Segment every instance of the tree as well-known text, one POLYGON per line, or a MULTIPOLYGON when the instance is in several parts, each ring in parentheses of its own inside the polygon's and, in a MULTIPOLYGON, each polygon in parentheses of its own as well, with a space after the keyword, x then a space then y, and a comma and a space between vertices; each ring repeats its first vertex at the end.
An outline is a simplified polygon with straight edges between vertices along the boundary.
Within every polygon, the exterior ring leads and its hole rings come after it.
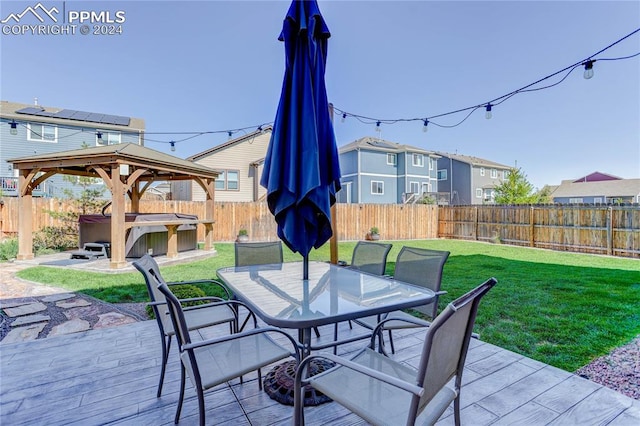
POLYGON ((527 179, 526 174, 519 168, 512 168, 509 172, 506 180, 495 188, 495 200, 496 204, 538 204, 548 201, 549 193, 548 189, 544 189, 540 191, 536 191, 534 187, 527 179))

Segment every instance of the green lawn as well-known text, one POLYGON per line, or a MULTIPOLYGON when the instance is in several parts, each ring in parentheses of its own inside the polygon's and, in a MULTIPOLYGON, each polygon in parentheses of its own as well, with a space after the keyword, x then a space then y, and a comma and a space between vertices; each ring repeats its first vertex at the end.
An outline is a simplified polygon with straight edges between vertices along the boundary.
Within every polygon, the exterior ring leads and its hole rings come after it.
MULTIPOLYGON (((640 260, 587 255, 454 240, 429 240, 425 241, 396 241, 390 254, 387 272, 392 274, 396 255, 403 245, 448 250, 451 254, 444 268, 442 288, 449 293, 442 298, 441 308, 448 302, 490 277, 496 277, 500 283, 484 298, 479 311, 476 329, 483 340, 543 362, 572 372, 614 348, 628 342, 640 333, 640 260)), ((34 267, 19 272, 19 277, 84 293, 109 302, 147 301, 147 294, 140 273, 104 274, 46 267, 34 267)), ((208 259, 181 265, 163 267, 162 272, 166 280, 195 279, 215 276, 215 269, 233 264, 233 244, 216 244, 218 255, 208 259)), ((355 242, 339 244, 340 259, 349 261, 355 242)), ((311 260, 329 260, 329 244, 311 253, 311 260)), ((285 250, 285 261, 300 260, 300 256, 285 250)))

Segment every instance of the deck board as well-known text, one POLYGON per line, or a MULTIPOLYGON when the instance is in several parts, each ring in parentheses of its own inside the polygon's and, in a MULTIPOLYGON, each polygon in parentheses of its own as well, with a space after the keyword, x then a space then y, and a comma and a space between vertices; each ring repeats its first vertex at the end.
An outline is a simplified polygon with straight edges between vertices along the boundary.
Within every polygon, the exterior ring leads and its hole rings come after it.
MULTIPOLYGON (((58 425, 137 425, 141 424, 172 425, 178 394, 180 375, 176 347, 172 349, 162 397, 156 398, 161 352, 156 322, 146 321, 117 327, 43 339, 24 343, 0 344, 0 424, 23 425, 37 424, 58 425)), ((463 424, 484 425, 534 425, 538 424, 625 425, 640 424, 640 402, 577 376, 478 340, 471 340, 461 395, 463 424)), ((242 384, 237 380, 219 386, 206 394, 207 423, 227 425, 291 425, 292 407, 276 403, 258 388, 257 373, 246 375, 242 384)), ((305 410, 307 425, 362 425, 367 423, 334 402, 305 410)), ((415 366, 420 353, 423 330, 403 330, 393 332, 398 360, 415 366)), ((193 389, 188 385, 180 425, 192 425, 198 422, 197 403, 193 389)), ((340 347, 339 354, 346 356, 365 345, 365 340, 340 347)), ((356 325, 351 331, 346 323, 340 323, 340 337, 362 332, 356 325)), ((454 424, 450 406, 438 423, 444 426, 454 424)), ((333 326, 321 327, 322 340, 333 336, 333 326)), ((212 336, 221 331, 209 329, 202 336, 212 336)))

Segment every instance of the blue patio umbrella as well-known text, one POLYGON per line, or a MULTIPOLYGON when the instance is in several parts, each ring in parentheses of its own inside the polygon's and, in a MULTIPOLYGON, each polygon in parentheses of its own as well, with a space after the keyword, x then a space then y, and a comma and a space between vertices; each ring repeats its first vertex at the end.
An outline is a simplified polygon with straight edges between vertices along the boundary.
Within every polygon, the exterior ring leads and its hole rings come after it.
POLYGON ((308 1, 294 0, 287 13, 279 39, 285 43, 286 66, 281 96, 265 161, 261 183, 267 190, 267 201, 270 210, 275 217, 279 237, 292 251, 300 253, 304 259, 304 279, 308 279, 308 256, 312 247, 319 248, 332 236, 330 207, 336 201, 336 192, 340 190, 340 174, 337 148, 329 108, 324 78, 329 32, 315 0, 308 1))

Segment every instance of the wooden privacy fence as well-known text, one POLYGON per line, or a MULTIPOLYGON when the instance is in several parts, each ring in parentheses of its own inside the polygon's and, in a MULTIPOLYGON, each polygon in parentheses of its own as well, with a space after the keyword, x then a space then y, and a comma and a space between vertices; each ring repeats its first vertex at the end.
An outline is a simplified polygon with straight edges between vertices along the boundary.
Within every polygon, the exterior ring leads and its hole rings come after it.
MULTIPOLYGON (((429 205, 389 205, 367 204, 337 204, 337 233, 339 241, 362 240, 371 227, 379 227, 382 239, 392 240, 401 239, 424 239, 437 238, 438 220, 438 207, 429 205)), ((214 241, 234 241, 240 229, 247 229, 251 240, 258 241, 277 239, 276 223, 265 202, 252 203, 242 202, 216 202, 214 209, 214 241)), ((74 209, 68 200, 48 198, 34 198, 32 214, 33 220, 33 231, 36 232, 47 226, 62 226, 60 221, 51 217, 46 211, 69 211, 74 209)), ((140 213, 180 213, 197 215, 199 219, 204 217, 204 202, 182 201, 140 200, 140 213)), ((0 207, 0 238, 17 236, 19 211, 18 199, 14 197, 3 197, 4 205, 0 207)), ((204 240, 204 228, 198 226, 198 241, 204 240)), ((126 211, 130 211, 130 206, 126 205, 126 211)))
POLYGON ((497 242, 516 245, 589 253, 596 253, 627 257, 640 258, 640 206, 592 206, 570 205, 518 206, 501 206, 440 206, 439 211, 439 219, 438 234, 440 238, 477 240, 497 242))

